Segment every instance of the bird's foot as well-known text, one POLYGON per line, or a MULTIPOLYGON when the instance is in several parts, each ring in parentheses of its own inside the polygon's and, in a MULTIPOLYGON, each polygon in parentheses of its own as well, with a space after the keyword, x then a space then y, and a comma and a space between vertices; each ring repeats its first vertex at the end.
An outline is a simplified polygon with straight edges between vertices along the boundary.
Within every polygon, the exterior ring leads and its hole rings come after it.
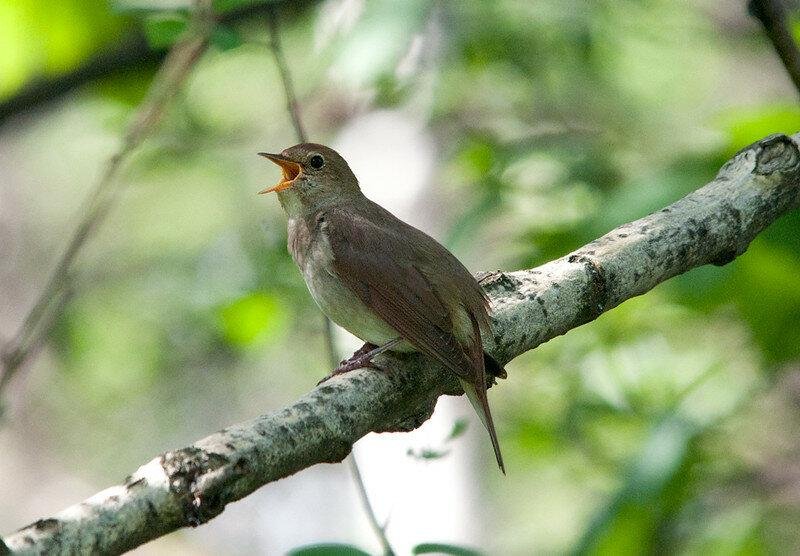
POLYGON ((382 368, 372 361, 373 358, 400 342, 400 339, 392 340, 381 346, 377 346, 367 342, 348 359, 342 361, 332 372, 317 383, 319 385, 336 376, 342 374, 361 368, 371 368, 386 373, 386 369, 382 368))
POLYGON ((318 385, 323 383, 335 376, 349 372, 359 368, 373 368, 380 369, 371 360, 375 354, 373 352, 378 348, 374 344, 366 343, 349 358, 341 361, 339 365, 334 369, 328 375, 318 382, 318 385))
POLYGON ((365 355, 375 350, 378 346, 377 345, 367 342, 361 347, 352 354, 350 358, 341 361, 339 367, 340 367, 355 359, 361 358, 365 355))

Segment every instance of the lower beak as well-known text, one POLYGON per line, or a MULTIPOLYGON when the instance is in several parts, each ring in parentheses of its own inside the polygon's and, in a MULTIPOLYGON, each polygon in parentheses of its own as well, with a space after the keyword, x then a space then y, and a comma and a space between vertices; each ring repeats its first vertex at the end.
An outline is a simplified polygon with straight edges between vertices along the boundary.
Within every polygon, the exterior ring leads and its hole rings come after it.
POLYGON ((257 153, 261 156, 267 158, 281 167, 283 176, 280 182, 274 186, 266 188, 257 193, 262 194, 281 191, 291 187, 296 179, 302 171, 301 165, 280 154, 264 153, 257 153))

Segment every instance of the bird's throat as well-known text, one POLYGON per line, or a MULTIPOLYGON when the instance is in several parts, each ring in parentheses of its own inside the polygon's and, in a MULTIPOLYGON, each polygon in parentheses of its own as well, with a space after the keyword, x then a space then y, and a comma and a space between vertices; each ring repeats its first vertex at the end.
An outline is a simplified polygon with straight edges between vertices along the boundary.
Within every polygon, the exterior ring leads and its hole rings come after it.
POLYGON ((301 216, 304 212, 304 205, 300 196, 297 191, 295 191, 291 188, 277 192, 279 202, 289 218, 296 218, 301 216))

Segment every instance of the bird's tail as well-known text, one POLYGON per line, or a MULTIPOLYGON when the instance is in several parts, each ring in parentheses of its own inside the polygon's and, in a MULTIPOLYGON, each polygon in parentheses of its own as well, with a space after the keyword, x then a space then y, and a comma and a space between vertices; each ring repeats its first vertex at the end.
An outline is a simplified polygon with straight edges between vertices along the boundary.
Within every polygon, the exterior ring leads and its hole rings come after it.
POLYGON ((484 388, 479 389, 464 379, 459 378, 461 385, 474 409, 487 430, 489 434, 492 444, 498 465, 502 473, 505 474, 505 469, 498 439, 488 404, 487 392, 484 388))

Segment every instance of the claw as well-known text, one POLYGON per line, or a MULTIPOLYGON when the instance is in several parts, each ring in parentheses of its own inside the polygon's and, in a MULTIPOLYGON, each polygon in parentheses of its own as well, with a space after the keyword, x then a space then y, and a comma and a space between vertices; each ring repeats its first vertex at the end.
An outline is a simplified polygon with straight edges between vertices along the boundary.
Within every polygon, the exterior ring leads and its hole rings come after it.
POLYGON ((385 369, 372 362, 372 358, 399 343, 399 339, 388 342, 380 347, 374 345, 370 343, 366 343, 348 359, 341 361, 339 366, 334 369, 330 374, 326 376, 317 383, 318 386, 337 375, 346 373, 361 368, 371 368, 383 372, 387 372, 385 369))

